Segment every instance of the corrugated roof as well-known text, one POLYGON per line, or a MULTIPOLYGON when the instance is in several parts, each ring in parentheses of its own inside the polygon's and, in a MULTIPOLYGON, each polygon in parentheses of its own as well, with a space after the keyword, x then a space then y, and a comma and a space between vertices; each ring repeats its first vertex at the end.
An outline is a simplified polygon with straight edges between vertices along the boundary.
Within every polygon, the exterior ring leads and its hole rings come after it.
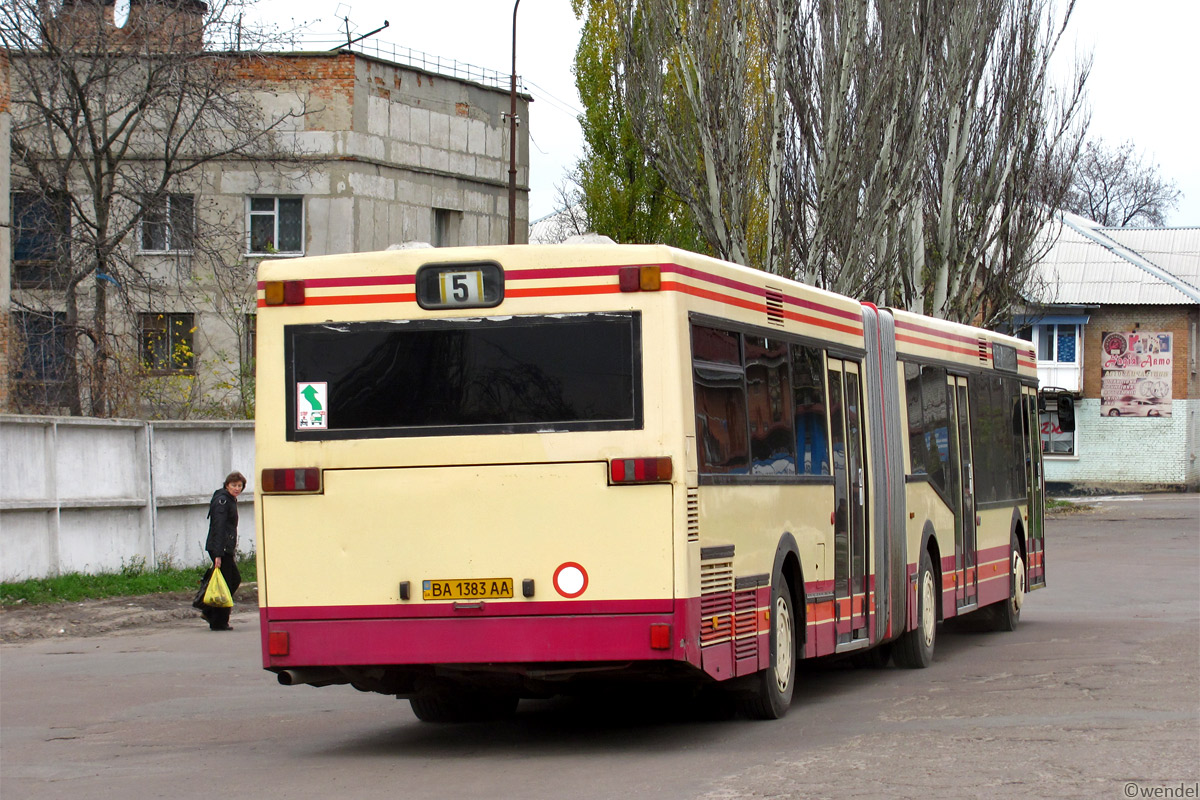
POLYGON ((1030 300, 1046 305, 1067 304, 1090 305, 1132 304, 1137 305, 1178 305, 1200 303, 1200 229, 1121 229, 1101 228, 1092 222, 1074 215, 1063 214, 1060 225, 1046 231, 1046 237, 1058 234, 1058 238, 1035 268, 1030 300), (1142 253, 1135 245, 1144 246, 1154 253, 1154 257, 1142 253))
POLYGON ((1099 231, 1109 238, 1135 251, 1143 257, 1194 288, 1200 289, 1200 227, 1183 228, 1100 228, 1099 231))

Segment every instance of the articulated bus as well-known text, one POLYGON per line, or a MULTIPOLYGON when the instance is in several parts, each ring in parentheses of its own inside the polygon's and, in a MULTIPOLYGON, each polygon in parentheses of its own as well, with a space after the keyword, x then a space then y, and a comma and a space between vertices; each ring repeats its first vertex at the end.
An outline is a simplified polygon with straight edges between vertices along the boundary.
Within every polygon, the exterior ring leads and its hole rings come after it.
POLYGON ((1046 585, 1035 355, 1028 341, 867 304, 762 272, 662 246, 558 245, 405 250, 263 262, 258 278, 258 561, 263 664, 285 685, 342 685, 409 699, 416 717, 429 722, 512 714, 520 699, 665 680, 700 695, 728 692, 754 718, 780 718, 790 705, 800 659, 840 655, 910 668, 931 663, 938 621, 975 612, 1001 630, 1016 626, 1026 591, 1046 585))

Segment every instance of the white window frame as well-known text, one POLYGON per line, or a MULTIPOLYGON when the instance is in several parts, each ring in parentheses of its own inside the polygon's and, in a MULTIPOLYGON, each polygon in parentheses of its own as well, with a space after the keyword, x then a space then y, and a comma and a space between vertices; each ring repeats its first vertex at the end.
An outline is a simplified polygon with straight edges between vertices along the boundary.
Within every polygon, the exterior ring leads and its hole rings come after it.
POLYGON ((303 256, 306 236, 304 197, 295 195, 251 195, 246 197, 245 207, 246 211, 246 256, 263 256, 290 257, 303 256), (300 237, 299 248, 295 250, 269 249, 256 251, 253 247, 253 219, 268 217, 272 218, 272 241, 277 243, 280 239, 280 200, 298 200, 300 211, 300 237), (256 201, 273 200, 272 209, 253 209, 256 201))
POLYGON ((1071 364, 1080 365, 1082 361, 1082 326, 1078 323, 1051 323, 1049 324, 1036 324, 1032 325, 1034 344, 1039 362, 1049 364, 1071 364), (1057 359, 1058 353, 1059 328, 1069 326, 1074 328, 1075 352, 1075 358, 1071 361, 1061 361, 1057 359), (1042 332, 1046 329, 1052 329, 1051 338, 1053 352, 1048 354, 1041 353, 1042 332))
POLYGON ((1042 388, 1055 387, 1065 388, 1073 392, 1081 392, 1083 387, 1084 343, 1083 338, 1085 323, 1081 322, 1052 322, 1029 324, 1030 340, 1037 353, 1037 368, 1039 379, 1039 384, 1042 388), (1067 326, 1074 327, 1074 342, 1075 348, 1074 361, 1057 361, 1059 328, 1067 326), (1050 348, 1052 352, 1046 353, 1042 351, 1043 338, 1048 332, 1050 339, 1050 348))
POLYGON ((146 235, 146 226, 152 222, 146 215, 149 204, 143 207, 142 218, 139 225, 138 247, 141 254, 188 254, 194 252, 194 243, 197 230, 196 205, 196 195, 186 193, 171 193, 160 198, 163 204, 161 221, 165 231, 165 249, 149 248, 145 247, 146 235), (193 245, 188 247, 175 247, 172 209, 178 198, 189 198, 191 202, 190 224, 191 228, 190 235, 193 245))

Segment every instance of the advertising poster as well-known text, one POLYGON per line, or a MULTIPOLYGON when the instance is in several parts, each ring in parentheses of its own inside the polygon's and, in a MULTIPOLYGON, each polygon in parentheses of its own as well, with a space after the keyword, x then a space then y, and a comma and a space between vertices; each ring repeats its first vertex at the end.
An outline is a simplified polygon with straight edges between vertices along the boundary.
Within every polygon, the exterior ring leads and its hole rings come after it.
POLYGON ((1164 332, 1135 331, 1131 332, 1104 332, 1102 336, 1101 375, 1101 415, 1111 417, 1171 417, 1173 348, 1172 334, 1164 332))

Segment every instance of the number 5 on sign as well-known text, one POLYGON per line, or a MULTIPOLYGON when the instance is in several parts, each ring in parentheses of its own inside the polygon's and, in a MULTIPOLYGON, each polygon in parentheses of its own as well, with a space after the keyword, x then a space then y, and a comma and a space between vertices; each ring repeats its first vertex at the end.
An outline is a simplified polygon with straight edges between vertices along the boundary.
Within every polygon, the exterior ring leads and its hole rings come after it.
POLYGON ((469 271, 467 272, 444 272, 439 275, 441 303, 448 305, 469 304, 479 304, 483 294, 483 271, 469 271))

